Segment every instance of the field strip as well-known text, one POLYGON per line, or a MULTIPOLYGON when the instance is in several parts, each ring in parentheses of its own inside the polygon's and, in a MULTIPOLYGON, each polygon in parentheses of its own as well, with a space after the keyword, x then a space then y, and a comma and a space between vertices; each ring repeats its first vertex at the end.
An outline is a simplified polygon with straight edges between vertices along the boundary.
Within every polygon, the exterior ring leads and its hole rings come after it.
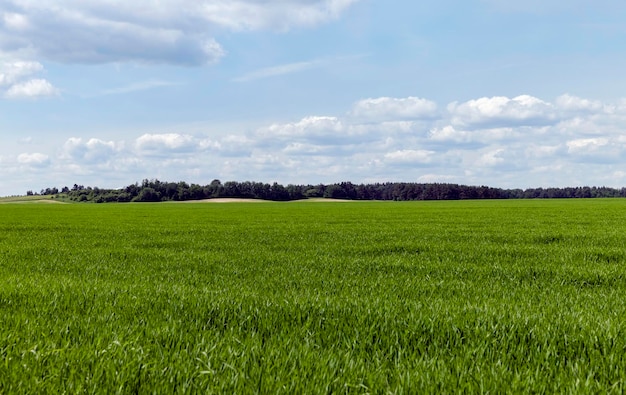
MULTIPOLYGON (((280 203, 283 201, 277 201, 257 199, 239 198, 210 198, 212 199, 193 200, 170 202, 173 203, 280 203)), ((340 199, 324 198, 309 198, 311 199, 294 200, 283 202, 286 203, 304 202, 311 203, 315 203, 338 202, 344 203, 349 202, 359 202, 355 200, 340 199)))
POLYGON ((271 201, 256 199, 232 198, 214 198, 212 199, 191 200, 181 201, 172 201, 169 203, 266 203, 271 201))
POLYGON ((6 200, 0 199, 0 204, 69 204, 66 202, 64 202, 56 200, 49 199, 27 200, 9 200, 11 199, 6 200))

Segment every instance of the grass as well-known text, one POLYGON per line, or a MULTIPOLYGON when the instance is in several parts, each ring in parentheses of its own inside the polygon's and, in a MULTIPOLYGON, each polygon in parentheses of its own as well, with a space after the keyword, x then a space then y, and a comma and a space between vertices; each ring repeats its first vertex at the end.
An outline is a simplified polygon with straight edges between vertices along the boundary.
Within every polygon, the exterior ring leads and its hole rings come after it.
POLYGON ((0 393, 196 393, 448 393, 452 392, 491 393, 624 393, 626 372, 626 200, 591 200, 419 202, 290 203, 242 204, 0 205, 0 393))

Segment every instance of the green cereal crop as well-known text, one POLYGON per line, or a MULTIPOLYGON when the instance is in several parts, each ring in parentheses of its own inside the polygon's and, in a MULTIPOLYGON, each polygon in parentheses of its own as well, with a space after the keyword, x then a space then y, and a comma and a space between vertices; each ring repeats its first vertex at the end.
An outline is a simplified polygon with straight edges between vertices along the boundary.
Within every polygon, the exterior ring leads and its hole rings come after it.
POLYGON ((218 204, 0 205, 0 393, 513 393, 624 393, 626 372, 626 200, 525 200, 487 201, 218 204))

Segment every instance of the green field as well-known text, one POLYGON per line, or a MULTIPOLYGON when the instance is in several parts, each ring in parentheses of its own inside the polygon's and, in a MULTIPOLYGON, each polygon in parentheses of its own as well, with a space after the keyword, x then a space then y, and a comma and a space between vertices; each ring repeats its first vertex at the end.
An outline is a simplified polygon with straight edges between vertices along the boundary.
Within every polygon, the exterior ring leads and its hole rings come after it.
POLYGON ((0 393, 455 393, 624 393, 626 387, 626 199, 598 200, 523 200, 489 201, 220 204, 0 204, 0 393))

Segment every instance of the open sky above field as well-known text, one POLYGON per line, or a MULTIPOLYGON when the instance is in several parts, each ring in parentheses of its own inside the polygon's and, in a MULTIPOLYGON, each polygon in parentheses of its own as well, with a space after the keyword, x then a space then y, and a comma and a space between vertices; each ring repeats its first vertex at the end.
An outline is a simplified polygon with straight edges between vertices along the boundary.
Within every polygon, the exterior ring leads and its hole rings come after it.
POLYGON ((626 27, 626 3, 622 0, 444 0, 428 2, 401 0, 138 0, 123 2, 104 0, 0 0, 0 195, 22 194, 31 189, 79 184, 116 188, 147 178, 208 184, 212 179, 290 183, 405 181, 484 184, 496 187, 518 187, 600 185, 617 187, 626 185, 626 27))

